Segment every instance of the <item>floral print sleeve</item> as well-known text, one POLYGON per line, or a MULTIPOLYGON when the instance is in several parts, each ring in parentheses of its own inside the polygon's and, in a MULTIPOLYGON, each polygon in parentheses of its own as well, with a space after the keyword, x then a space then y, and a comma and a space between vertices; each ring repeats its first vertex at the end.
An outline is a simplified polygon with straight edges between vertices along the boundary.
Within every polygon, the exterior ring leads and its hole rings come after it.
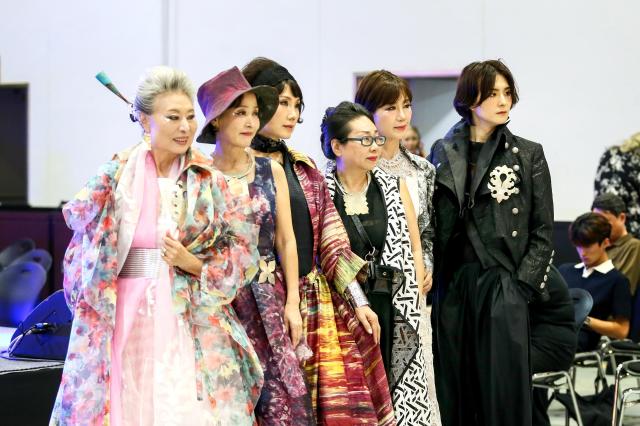
POLYGON ((99 220, 96 216, 102 211, 107 201, 112 194, 115 174, 120 166, 120 160, 114 159, 103 165, 99 170, 97 175, 90 179, 84 188, 79 191, 73 199, 65 204, 62 211, 66 222, 71 230, 81 232, 85 232, 90 224, 97 224, 99 220))
MULTIPOLYGON (((188 248, 192 252, 192 247, 200 247, 194 254, 202 259, 203 265, 200 282, 200 303, 206 306, 215 306, 231 303, 238 288, 250 282, 257 271, 259 255, 257 249, 258 227, 250 221, 253 208, 250 197, 232 194, 223 176, 219 173, 213 173, 210 194, 211 200, 207 201, 204 197, 194 197, 193 202, 203 204, 195 209, 199 215, 210 215, 210 225, 206 231, 195 239, 188 248)), ((188 223, 185 229, 189 230, 188 223)))
POLYGON ((114 159, 101 167, 97 175, 90 179, 86 186, 76 194, 75 198, 65 204, 62 211, 68 227, 75 232, 66 251, 63 263, 65 272, 63 286, 67 303, 73 312, 82 287, 82 273, 86 274, 97 261, 97 251, 89 249, 96 246, 97 239, 112 236, 114 225, 112 220, 105 220, 108 205, 112 203, 113 191, 115 183, 115 176, 120 165, 120 161, 114 159))

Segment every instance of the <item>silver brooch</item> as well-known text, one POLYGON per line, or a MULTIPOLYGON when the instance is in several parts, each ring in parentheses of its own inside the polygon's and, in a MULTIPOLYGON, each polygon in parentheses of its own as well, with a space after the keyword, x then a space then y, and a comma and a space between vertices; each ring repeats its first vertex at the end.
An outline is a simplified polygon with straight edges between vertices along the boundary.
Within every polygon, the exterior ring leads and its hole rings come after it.
POLYGON ((497 200, 500 204, 503 200, 508 200, 511 195, 518 192, 515 186, 516 180, 516 175, 513 169, 505 165, 501 166, 497 166, 490 174, 489 182, 487 185, 491 192, 491 196, 497 200))

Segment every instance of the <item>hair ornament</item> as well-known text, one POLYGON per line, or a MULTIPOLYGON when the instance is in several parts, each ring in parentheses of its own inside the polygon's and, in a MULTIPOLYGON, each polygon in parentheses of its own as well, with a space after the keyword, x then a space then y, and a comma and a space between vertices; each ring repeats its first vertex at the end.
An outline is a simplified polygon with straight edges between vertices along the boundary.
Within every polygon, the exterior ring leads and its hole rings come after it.
POLYGON ((108 76, 104 71, 100 71, 100 72, 96 74, 95 78, 103 85, 109 90, 121 99, 127 104, 129 105, 130 109, 130 114, 129 112, 130 119, 134 122, 138 121, 135 114, 133 104, 125 97, 121 93, 116 87, 108 76))

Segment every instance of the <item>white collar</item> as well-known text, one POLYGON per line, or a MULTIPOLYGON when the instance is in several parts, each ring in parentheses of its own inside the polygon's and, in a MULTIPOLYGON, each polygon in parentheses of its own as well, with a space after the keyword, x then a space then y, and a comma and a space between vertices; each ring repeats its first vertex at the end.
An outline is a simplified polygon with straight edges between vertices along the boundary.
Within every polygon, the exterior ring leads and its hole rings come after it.
POLYGON ((584 268, 582 275, 583 278, 588 278, 592 274, 594 270, 599 272, 603 274, 606 274, 615 268, 611 260, 610 259, 596 266, 591 268, 587 268, 583 263, 576 264, 575 269, 584 268))

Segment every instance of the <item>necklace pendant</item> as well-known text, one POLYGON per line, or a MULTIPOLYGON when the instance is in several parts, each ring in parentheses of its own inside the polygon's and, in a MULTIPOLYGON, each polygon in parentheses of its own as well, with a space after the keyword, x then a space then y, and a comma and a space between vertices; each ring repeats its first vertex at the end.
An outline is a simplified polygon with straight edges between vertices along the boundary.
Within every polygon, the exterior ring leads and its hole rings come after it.
POLYGON ((248 184, 246 176, 240 177, 241 178, 235 177, 231 177, 225 176, 225 179, 227 182, 230 193, 235 196, 249 196, 248 184))
POLYGON ((368 203, 366 197, 366 192, 362 193, 354 194, 344 193, 343 196, 345 208, 346 215, 354 215, 369 214, 369 208, 368 203))

